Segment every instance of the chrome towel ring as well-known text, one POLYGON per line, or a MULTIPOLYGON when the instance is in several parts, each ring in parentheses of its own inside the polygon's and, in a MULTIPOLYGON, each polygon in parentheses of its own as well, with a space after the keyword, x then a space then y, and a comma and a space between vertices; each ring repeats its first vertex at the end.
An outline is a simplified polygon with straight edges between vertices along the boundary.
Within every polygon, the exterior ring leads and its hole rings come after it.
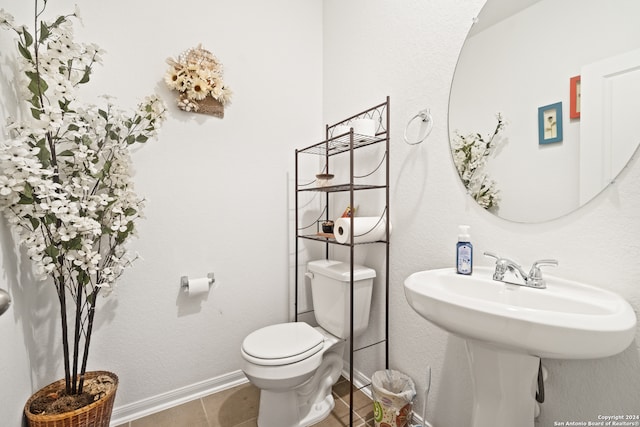
POLYGON ((433 128, 433 119, 429 109, 428 108, 418 112, 417 114, 410 119, 405 127, 404 134, 404 139, 407 144, 412 145, 416 145, 421 143, 428 137, 431 132, 433 128), (422 122, 426 123, 426 129, 423 136, 418 140, 414 142, 409 141, 407 134, 408 129, 412 122, 419 118, 423 121, 422 122))

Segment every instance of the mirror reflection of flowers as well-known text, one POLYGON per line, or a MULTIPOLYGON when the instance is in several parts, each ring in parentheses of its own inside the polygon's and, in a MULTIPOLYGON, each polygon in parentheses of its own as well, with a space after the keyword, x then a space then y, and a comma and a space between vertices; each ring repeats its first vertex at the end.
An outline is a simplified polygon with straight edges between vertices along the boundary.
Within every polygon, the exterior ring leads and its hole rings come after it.
POLYGON ((212 53, 204 49, 200 45, 196 48, 189 49, 181 54, 177 60, 170 58, 166 60, 170 67, 165 76, 165 81, 169 88, 181 92, 178 101, 178 105, 182 110, 198 112, 203 104, 199 101, 205 101, 209 97, 223 105, 230 104, 232 92, 223 82, 223 66, 212 53))
POLYGON ((458 172, 468 192, 480 206, 486 209, 496 208, 499 201, 499 193, 496 182, 483 172, 488 157, 492 152, 496 145, 498 135, 505 125, 502 115, 499 112, 496 116, 498 122, 495 129, 491 135, 486 139, 479 133, 473 133, 465 136, 456 131, 452 146, 454 162, 458 172))
POLYGON ((36 279, 53 281, 62 321, 62 345, 67 394, 81 394, 98 295, 109 293, 124 270, 137 256, 127 253, 125 245, 135 233, 135 222, 142 217, 143 201, 133 190, 131 147, 154 138, 165 116, 165 105, 157 96, 147 97, 132 113, 121 111, 107 100, 103 107, 78 101, 79 87, 89 82, 95 63, 101 63, 103 52, 97 45, 74 42, 72 19, 79 18, 79 11, 48 21, 43 19, 47 1, 42 6, 35 0, 34 29, 14 24, 14 17, 0 8, 0 26, 17 33, 17 59, 19 71, 13 81, 5 81, 6 85, 15 84, 24 109, 18 111, 21 120, 11 120, 7 128, 9 138, 0 138, 0 206, 15 235, 34 265, 36 279))

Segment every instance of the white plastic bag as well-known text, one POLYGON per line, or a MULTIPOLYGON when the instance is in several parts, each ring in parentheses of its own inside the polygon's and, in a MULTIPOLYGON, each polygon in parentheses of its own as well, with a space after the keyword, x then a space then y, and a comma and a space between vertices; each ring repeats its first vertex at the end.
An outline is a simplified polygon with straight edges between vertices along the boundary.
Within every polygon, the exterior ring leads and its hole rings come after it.
POLYGON ((411 421, 413 401, 416 395, 416 389, 413 380, 408 376, 398 371, 392 370, 384 370, 375 372, 372 377, 372 391, 374 403, 374 418, 376 427, 407 427, 411 421))

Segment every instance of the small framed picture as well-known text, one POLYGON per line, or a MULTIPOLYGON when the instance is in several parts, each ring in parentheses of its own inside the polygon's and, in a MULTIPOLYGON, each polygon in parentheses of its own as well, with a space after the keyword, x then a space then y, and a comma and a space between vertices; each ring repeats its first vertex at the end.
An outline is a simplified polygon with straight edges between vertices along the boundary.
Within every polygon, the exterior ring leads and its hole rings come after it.
POLYGON ((570 81, 570 119, 576 119, 580 118, 580 114, 581 86, 581 76, 578 75, 571 78, 570 81))
POLYGON ((538 108, 539 144, 545 144, 561 142, 563 138, 562 115, 562 102, 558 102, 553 104, 548 105, 538 108))

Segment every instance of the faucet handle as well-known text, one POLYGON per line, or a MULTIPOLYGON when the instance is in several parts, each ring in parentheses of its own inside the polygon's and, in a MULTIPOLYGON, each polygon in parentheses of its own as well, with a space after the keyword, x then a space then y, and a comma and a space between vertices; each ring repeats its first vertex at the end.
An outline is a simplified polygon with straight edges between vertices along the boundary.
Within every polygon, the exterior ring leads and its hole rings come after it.
POLYGON ((534 262, 529 273, 528 281, 530 285, 536 288, 546 288, 546 282, 542 277, 542 273, 539 267, 544 265, 549 266, 558 266, 558 261, 554 259, 542 259, 534 262))
POLYGON ((534 262, 531 268, 529 275, 530 279, 542 279, 542 274, 539 267, 544 265, 545 266, 558 266, 558 261, 554 259, 545 259, 539 260, 534 262))
POLYGON ((505 259, 501 257, 494 253, 485 251, 484 254, 485 256, 494 258, 496 259, 495 270, 493 276, 493 280, 502 280, 507 269, 507 264, 505 259))
POLYGON ((500 258, 497 254, 491 252, 485 251, 484 254, 485 256, 495 258, 497 262, 499 259, 500 261, 501 256, 500 258))

